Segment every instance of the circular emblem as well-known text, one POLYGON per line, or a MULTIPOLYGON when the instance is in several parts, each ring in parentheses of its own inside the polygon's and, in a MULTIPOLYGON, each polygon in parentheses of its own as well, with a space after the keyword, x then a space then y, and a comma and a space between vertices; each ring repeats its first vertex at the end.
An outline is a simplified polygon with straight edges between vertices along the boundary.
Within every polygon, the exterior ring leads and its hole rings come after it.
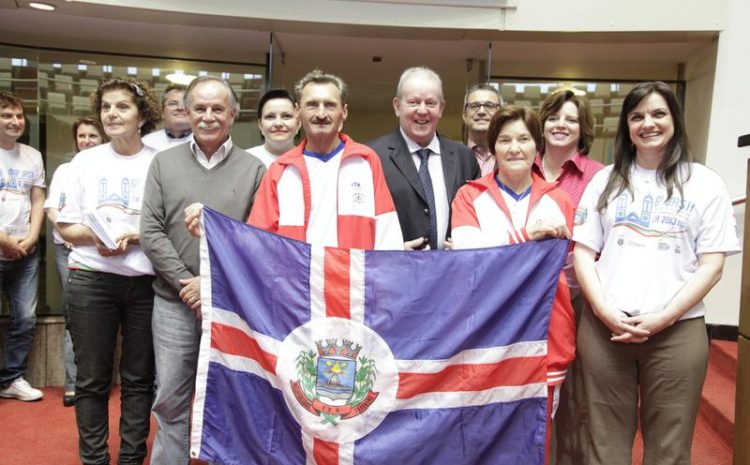
POLYGON ((380 424, 390 410, 398 387, 398 370, 393 355, 385 341, 376 333, 363 324, 340 318, 325 318, 311 321, 293 330, 283 342, 278 356, 277 371, 286 403, 295 418, 305 430, 322 439, 333 442, 351 442, 366 435, 380 424))

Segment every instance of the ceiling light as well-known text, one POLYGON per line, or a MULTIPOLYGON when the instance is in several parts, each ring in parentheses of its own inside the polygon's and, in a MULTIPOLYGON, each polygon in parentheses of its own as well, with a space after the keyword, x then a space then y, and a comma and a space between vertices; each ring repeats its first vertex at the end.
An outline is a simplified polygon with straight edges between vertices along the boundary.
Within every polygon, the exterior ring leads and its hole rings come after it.
POLYGON ((165 76, 167 80, 175 84, 188 86, 192 80, 197 77, 192 75, 181 73, 173 73, 165 76))
POLYGON ((39 2, 30 2, 29 5, 32 8, 45 11, 53 11, 57 8, 55 6, 47 3, 39 2))

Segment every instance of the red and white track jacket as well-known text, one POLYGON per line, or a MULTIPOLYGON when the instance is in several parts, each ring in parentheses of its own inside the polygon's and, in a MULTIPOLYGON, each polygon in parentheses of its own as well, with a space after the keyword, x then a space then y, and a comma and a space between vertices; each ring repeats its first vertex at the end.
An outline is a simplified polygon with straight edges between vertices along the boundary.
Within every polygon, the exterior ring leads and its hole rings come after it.
MULTIPOLYGON (((373 150, 362 144, 357 143, 343 133, 339 137, 345 142, 338 174, 337 201, 337 246, 343 248, 394 250, 403 250, 403 239, 393 201, 385 180, 379 158, 373 150)), ((307 140, 283 155, 270 166, 257 191, 252 210, 247 223, 265 230, 306 242, 311 206, 310 180, 303 153, 307 140)))
MULTIPOLYGON (((452 204, 451 233, 454 247, 458 249, 500 246, 528 241, 529 237, 524 226, 517 230, 513 226, 509 209, 495 179, 495 171, 479 179, 469 182, 459 190, 452 204)), ((548 337, 547 378, 550 385, 561 384, 564 380, 568 365, 575 359, 575 322, 570 293, 563 273, 561 272, 551 316, 548 337)), ((549 183, 532 173, 532 181, 526 225, 554 217, 564 220, 572 232, 575 213, 575 207, 567 194, 552 183, 549 183)))

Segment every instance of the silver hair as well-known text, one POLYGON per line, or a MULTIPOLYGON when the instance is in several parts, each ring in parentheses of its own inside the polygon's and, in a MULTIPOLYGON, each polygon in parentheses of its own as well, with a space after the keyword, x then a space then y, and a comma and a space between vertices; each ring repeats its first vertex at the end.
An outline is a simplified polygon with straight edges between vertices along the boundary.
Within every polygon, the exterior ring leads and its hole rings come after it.
POLYGON ((437 85, 439 89, 440 97, 441 101, 444 101, 442 81, 439 75, 431 69, 425 66, 410 67, 404 71, 401 76, 398 83, 396 95, 397 99, 403 97, 403 88, 408 80, 418 75, 422 75, 434 81, 437 85))
POLYGON ((191 104, 192 92, 197 85, 207 82, 217 82, 227 89, 229 97, 229 104, 233 111, 237 112, 239 108, 238 98, 235 92, 229 83, 222 79, 211 76, 201 76, 192 80, 185 91, 184 100, 185 108, 189 109, 191 104))

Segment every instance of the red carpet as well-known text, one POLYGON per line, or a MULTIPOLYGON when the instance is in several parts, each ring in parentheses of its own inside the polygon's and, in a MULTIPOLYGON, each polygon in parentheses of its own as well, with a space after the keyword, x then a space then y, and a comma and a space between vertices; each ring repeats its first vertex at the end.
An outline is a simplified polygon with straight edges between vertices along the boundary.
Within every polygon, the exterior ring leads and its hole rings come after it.
MULTIPOLYGON (((39 402, 25 403, 13 400, 0 399, 0 465, 78 465, 77 438, 74 409, 62 407, 62 388, 44 388, 45 398, 39 402)), ((710 364, 692 447, 693 465, 732 465, 732 430, 734 419, 734 381, 737 359, 737 343, 723 341, 712 341, 710 364)), ((119 416, 119 389, 115 389, 110 399, 110 452, 114 464, 119 448, 119 440, 117 436, 119 416)), ((642 444, 638 438, 634 450, 633 465, 641 465, 642 444)), ((155 427, 152 421, 152 431, 149 443, 150 451, 155 427)), ((190 465, 200 465, 204 462, 194 461, 190 465)))
MULTIPOLYGON (((26 403, 14 400, 0 399, 0 465, 79 465, 78 452, 78 439, 74 408, 65 408, 62 404, 62 387, 43 388, 45 398, 41 401, 26 403)), ((118 428, 120 399, 118 387, 113 390, 109 403, 110 416, 109 421, 109 447, 112 463, 116 463, 119 446, 118 428)), ((148 443, 150 451, 156 424, 152 420, 151 433, 148 443)), ((204 462, 194 461, 190 465, 200 465, 204 462)), ((145 464, 149 463, 148 455, 145 464)))

